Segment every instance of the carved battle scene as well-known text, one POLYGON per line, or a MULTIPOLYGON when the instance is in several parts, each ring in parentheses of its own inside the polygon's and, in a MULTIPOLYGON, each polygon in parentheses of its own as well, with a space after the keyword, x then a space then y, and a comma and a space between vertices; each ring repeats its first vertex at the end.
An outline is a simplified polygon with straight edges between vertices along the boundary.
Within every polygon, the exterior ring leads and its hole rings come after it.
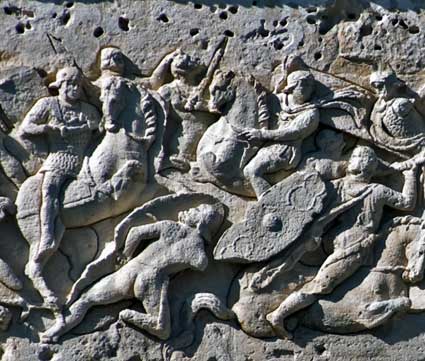
MULTIPOLYGON (((110 330, 130 329, 159 348, 163 360, 201 360, 198 350, 205 341, 203 334, 221 335, 221 326, 265 342, 272 339, 297 348, 307 332, 323 335, 372 334, 378 328, 405 322, 410 317, 420 317, 425 310, 425 191, 425 98, 423 73, 425 65, 408 71, 383 55, 376 56, 357 46, 373 33, 394 25, 394 12, 363 7, 339 19, 345 1, 337 1, 330 7, 305 7, 308 24, 318 27, 321 41, 315 42, 314 60, 327 56, 326 26, 339 40, 339 54, 330 66, 319 66, 302 46, 296 30, 277 32, 291 21, 260 22, 259 28, 238 36, 226 29, 203 45, 178 41, 159 47, 155 58, 149 59, 139 45, 132 48, 110 37, 97 45, 90 58, 79 63, 80 54, 60 50, 57 38, 48 36, 60 60, 46 72, 40 91, 29 92, 20 110, 12 109, 10 99, 0 93, 0 237, 5 248, 0 251, 0 328, 6 337, 24 332, 28 341, 50 351, 80 337, 110 330), (252 40, 251 53, 260 48, 264 37, 274 37, 269 67, 257 72, 253 58, 234 60, 241 42, 252 40)), ((244 7, 226 6, 226 17, 244 7)), ((207 6, 201 2, 189 5, 197 11, 207 6)), ((417 34, 411 22, 404 22, 411 34, 417 34)), ((166 23, 170 20, 163 14, 156 21, 166 23)), ((19 11, 4 4, 3 11, 19 11)), ((218 342, 216 352, 225 354, 218 342)), ((210 359, 233 359, 214 355, 210 359)))

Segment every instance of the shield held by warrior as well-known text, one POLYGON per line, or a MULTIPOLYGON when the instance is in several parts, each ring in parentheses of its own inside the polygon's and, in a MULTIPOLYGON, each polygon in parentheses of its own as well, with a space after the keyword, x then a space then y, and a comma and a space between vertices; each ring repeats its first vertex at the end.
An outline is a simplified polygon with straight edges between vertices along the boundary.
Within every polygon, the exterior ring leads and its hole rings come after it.
POLYGON ((317 172, 308 171, 295 173, 272 187, 264 193, 260 200, 247 209, 244 221, 229 228, 222 236, 218 242, 214 251, 214 259, 242 263, 250 263, 264 261, 283 251, 295 243, 315 217, 323 211, 326 194, 326 186, 317 172))

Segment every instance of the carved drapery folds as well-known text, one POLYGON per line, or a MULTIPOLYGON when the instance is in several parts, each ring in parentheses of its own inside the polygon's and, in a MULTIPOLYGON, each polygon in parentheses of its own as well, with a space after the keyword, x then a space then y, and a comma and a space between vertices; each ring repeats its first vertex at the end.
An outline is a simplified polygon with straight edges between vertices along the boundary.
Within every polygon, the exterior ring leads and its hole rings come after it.
POLYGON ((54 343, 82 323, 93 308, 129 300, 112 321, 138 328, 163 341, 190 329, 200 309, 210 310, 216 319, 237 324, 250 336, 292 339, 297 324, 331 333, 353 333, 383 325, 395 315, 422 310, 419 299, 424 296, 416 285, 422 280, 425 264, 423 170, 425 159, 425 120, 421 95, 413 94, 393 71, 373 71, 370 76, 370 89, 338 78, 339 86, 334 88, 334 75, 312 69, 298 56, 285 57, 279 67, 282 77, 274 87, 244 73, 222 66, 222 59, 230 54, 226 37, 214 47, 208 63, 179 49, 165 56, 149 77, 135 76, 128 68, 132 63, 118 47, 110 46, 100 49, 97 79, 88 78, 75 65, 58 69, 50 88, 52 95, 34 99, 34 104, 13 130, 5 108, 0 114, 0 223, 13 223, 28 250, 22 272, 0 258, 0 280, 5 290, 0 296, 4 316, 0 320, 3 330, 13 321, 9 307, 21 308, 20 321, 31 325, 33 314, 49 313, 54 320, 36 329, 40 342, 54 343), (200 287, 186 299, 184 316, 174 314, 169 290, 176 275, 186 272, 209 273, 209 267, 230 267, 239 271, 229 274, 224 295, 200 287), (59 267, 64 258, 70 267, 59 267), (136 299, 144 308, 133 306, 136 299))

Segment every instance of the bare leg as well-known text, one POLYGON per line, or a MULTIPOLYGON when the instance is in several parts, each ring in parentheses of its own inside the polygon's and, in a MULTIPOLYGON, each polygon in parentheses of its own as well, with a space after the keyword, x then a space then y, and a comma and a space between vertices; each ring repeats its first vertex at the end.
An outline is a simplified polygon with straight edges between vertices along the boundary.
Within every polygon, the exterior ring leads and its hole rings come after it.
POLYGON ((360 253, 356 251, 343 257, 343 251, 336 250, 325 262, 320 269, 314 280, 306 284, 298 291, 288 296, 275 311, 269 313, 266 317, 280 337, 287 338, 291 338, 291 335, 284 329, 284 320, 292 314, 314 303, 319 297, 319 295, 331 293, 334 288, 354 273, 362 265, 362 258, 360 253))
POLYGON ((63 318, 58 318, 55 324, 41 335, 41 340, 44 342, 57 342, 58 338, 81 323, 88 310, 95 305, 105 305, 115 303, 125 299, 132 298, 133 294, 132 289, 134 278, 132 273, 127 271, 124 266, 122 269, 104 278, 96 284, 84 294, 81 297, 81 298, 70 307, 68 316, 67 314, 64 321, 63 318))
POLYGON ((31 257, 26 268, 26 273, 33 282, 34 286, 40 293, 47 303, 53 306, 57 304, 57 298, 49 288, 46 283, 42 275, 42 271, 45 265, 50 258, 57 250, 60 244, 64 229, 58 217, 59 211, 59 195, 64 181, 64 177, 55 175, 50 172, 44 173, 42 188, 42 203, 40 209, 41 237, 39 243, 32 248, 31 257))
POLYGON ((296 292, 289 295, 280 305, 276 310, 270 313, 266 317, 268 321, 269 321, 277 335, 282 338, 292 339, 292 334, 285 329, 284 324, 285 319, 292 314, 300 310, 309 306, 315 302, 318 298, 318 296, 311 294, 300 292, 296 292))
POLYGON ((124 321, 132 324, 141 329, 145 330, 151 334, 156 336, 164 341, 169 338, 171 331, 171 323, 168 299, 168 288, 169 280, 167 276, 162 277, 156 274, 151 277, 146 278, 146 274, 140 276, 136 281, 134 288, 135 297, 141 301, 147 313, 142 313, 132 310, 125 310, 120 312, 120 319, 124 321))
POLYGON ((274 144, 270 146, 262 148, 258 151, 254 158, 250 160, 243 170, 245 176, 250 182, 258 198, 272 186, 263 178, 265 174, 276 172, 280 170, 293 168, 296 164, 291 164, 290 155, 287 146, 274 144))

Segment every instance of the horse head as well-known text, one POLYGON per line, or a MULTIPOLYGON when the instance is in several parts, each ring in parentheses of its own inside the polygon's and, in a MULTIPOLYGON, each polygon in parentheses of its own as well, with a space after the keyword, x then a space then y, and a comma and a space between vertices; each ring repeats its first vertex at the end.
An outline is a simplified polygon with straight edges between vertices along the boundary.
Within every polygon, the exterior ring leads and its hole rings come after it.
POLYGON ((416 236, 412 240, 406 247, 406 257, 408 261, 407 265, 406 270, 403 274, 403 279, 410 283, 416 283, 422 280, 424 276, 425 262, 425 221, 419 219, 414 223, 417 223, 416 228, 417 226, 416 236))

